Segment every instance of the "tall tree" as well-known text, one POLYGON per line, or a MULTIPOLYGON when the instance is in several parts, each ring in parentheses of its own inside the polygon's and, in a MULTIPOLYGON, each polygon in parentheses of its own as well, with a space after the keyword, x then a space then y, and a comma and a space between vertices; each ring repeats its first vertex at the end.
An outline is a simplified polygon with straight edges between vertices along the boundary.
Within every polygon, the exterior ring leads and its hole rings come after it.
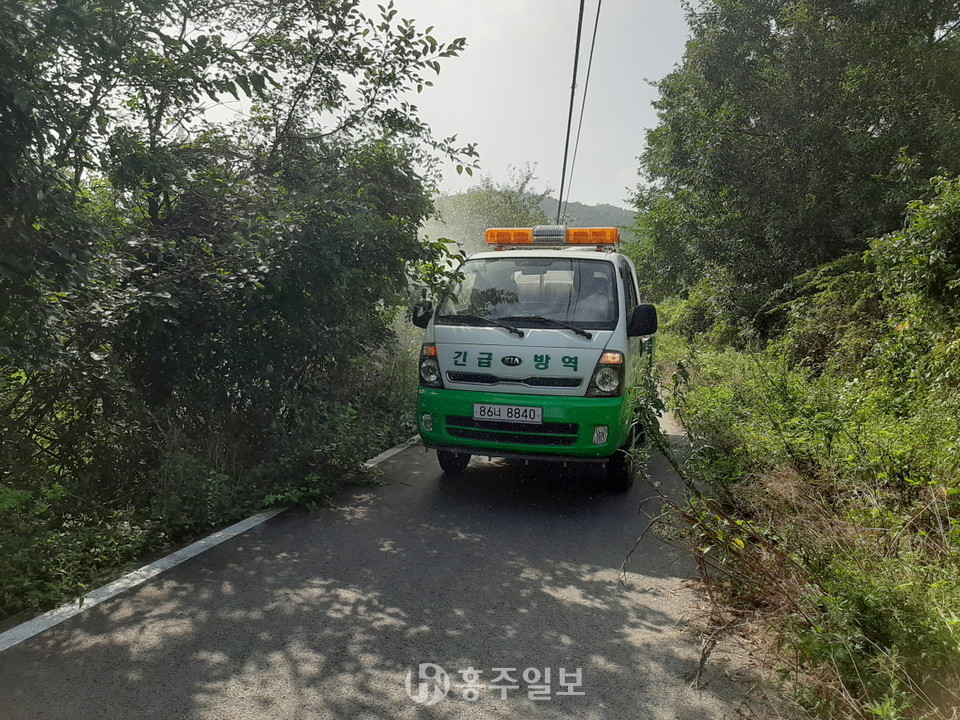
POLYGON ((433 137, 408 98, 430 84, 442 61, 460 53, 466 41, 441 42, 386 3, 373 18, 361 13, 359 0, 0 0, 0 365, 0 542, 25 549, 0 560, 0 614, 24 607, 5 590, 9 581, 58 584, 57 569, 42 558, 69 513, 71 527, 109 525, 164 504, 162 478, 195 478, 193 499, 204 514, 203 489, 210 478, 228 477, 230 488, 251 488, 248 501, 337 461, 318 452, 357 415, 349 393, 370 380, 355 368, 388 345, 393 308, 404 296, 410 266, 436 256, 438 246, 418 242, 418 224, 430 213, 437 158, 447 156, 472 169, 477 155, 471 145, 433 137))
POLYGON ((485 230, 492 227, 528 227, 551 222, 541 206, 550 190, 535 191, 535 168, 528 165, 522 168, 512 168, 508 180, 502 183, 497 183, 487 176, 482 177, 478 184, 461 193, 440 197, 435 201, 437 213, 425 226, 425 232, 432 236, 445 236, 458 242, 465 251, 474 252, 486 249, 484 238, 485 230))
POLYGON ((636 197, 646 252, 667 274, 649 281, 663 293, 710 277, 713 287, 726 294, 726 309, 741 320, 758 323, 770 296, 798 272, 866 246, 867 239, 899 227, 908 199, 922 195, 929 178, 941 171, 960 172, 960 3, 934 0, 905 3, 877 0, 852 3, 835 0, 712 0, 687 11, 692 34, 682 64, 659 84, 659 126, 649 133, 641 168, 646 179, 636 197))

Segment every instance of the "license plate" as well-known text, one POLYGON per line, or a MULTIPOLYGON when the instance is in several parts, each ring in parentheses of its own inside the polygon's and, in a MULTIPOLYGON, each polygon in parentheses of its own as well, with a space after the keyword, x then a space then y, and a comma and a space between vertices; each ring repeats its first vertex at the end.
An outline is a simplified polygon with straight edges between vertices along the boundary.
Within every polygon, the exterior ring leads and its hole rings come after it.
POLYGON ((474 407, 474 420, 510 422, 537 424, 542 423, 542 407, 506 405, 476 403, 474 407))

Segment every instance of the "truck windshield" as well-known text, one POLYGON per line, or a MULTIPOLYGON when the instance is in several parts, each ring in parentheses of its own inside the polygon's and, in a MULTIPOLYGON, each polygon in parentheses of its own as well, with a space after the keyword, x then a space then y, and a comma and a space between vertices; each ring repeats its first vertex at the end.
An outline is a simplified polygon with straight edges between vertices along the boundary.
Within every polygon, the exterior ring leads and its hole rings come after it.
POLYGON ((507 318, 511 325, 523 327, 547 327, 546 319, 585 329, 615 329, 618 318, 617 288, 613 264, 607 261, 556 257, 506 257, 468 260, 462 268, 464 279, 454 296, 444 302, 437 313, 436 322, 442 324, 461 324, 457 317, 469 315, 492 319, 507 318))

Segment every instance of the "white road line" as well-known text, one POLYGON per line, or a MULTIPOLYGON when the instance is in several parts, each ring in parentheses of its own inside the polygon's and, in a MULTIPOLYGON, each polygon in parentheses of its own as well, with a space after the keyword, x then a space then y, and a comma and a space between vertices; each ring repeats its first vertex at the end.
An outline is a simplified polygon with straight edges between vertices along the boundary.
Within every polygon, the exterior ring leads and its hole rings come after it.
MULTIPOLYGON (((286 507, 276 507, 261 512, 212 534, 154 562, 133 571, 110 583, 86 594, 79 599, 69 602, 0 634, 0 652, 16 645, 140 584, 171 568, 263 523, 287 509, 286 507)), ((370 468, 397 454, 418 441, 418 435, 384 452, 363 464, 364 468, 370 468)))
POLYGON ((406 441, 380 454, 374 458, 365 462, 364 465, 365 468, 370 468, 380 463, 401 452, 411 446, 419 442, 419 435, 415 435, 406 441))
POLYGON ((156 575, 256 526, 277 515, 287 508, 277 507, 264 511, 208 536, 156 561, 131 572, 112 582, 88 593, 81 597, 0 634, 0 651, 7 649, 74 616, 148 580, 156 575))

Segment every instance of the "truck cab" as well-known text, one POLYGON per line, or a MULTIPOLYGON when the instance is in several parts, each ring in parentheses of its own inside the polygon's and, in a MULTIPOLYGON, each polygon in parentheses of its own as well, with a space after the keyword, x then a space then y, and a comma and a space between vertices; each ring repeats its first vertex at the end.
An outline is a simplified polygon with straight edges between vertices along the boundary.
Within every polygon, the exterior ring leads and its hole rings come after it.
POLYGON ((472 455, 605 464, 611 485, 627 490, 634 479, 628 456, 635 432, 636 394, 642 372, 647 372, 657 320, 654 306, 639 304, 634 266, 628 257, 618 252, 619 233, 616 228, 566 228, 560 225, 531 228, 493 228, 485 236, 492 250, 470 256, 459 270, 463 280, 435 307, 422 305, 415 322, 426 329, 419 362, 418 427, 424 446, 436 449, 441 468, 450 476, 464 470, 472 455))

